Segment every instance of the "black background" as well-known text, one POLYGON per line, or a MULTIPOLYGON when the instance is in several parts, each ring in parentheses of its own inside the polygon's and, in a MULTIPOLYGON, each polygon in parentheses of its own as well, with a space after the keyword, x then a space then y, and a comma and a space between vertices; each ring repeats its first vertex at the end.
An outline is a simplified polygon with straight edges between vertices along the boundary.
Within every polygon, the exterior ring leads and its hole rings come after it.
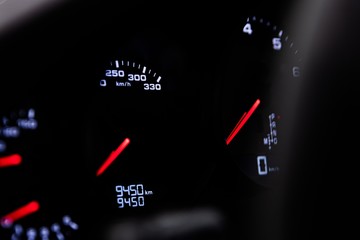
MULTIPOLYGON (((188 106, 196 99, 201 99, 198 106, 204 106, 204 111, 197 120, 207 119, 211 113, 212 89, 207 81, 212 76, 213 62, 208 59, 218 59, 221 51, 217 51, 226 41, 222 38, 236 26, 238 15, 246 16, 254 14, 267 16, 289 28, 293 27, 287 19, 292 17, 297 1, 254 1, 236 4, 224 1, 197 5, 184 2, 157 2, 135 1, 131 2, 91 1, 70 1, 22 24, 3 34, 1 40, 0 72, 1 110, 5 112, 33 101, 50 110, 45 118, 58 120, 58 128, 52 133, 38 133, 60 136, 65 140, 71 138, 79 143, 57 148, 61 157, 70 154, 81 157, 88 149, 86 126, 83 122, 89 115, 88 103, 95 100, 92 85, 86 83, 86 78, 91 76, 97 63, 91 61, 93 57, 108 53, 115 42, 126 43, 139 33, 158 38, 158 43, 172 50, 167 57, 178 63, 178 68, 170 70, 169 75, 179 76, 179 80, 190 75, 198 80, 198 84, 190 91, 185 93, 188 106)), ((359 107, 355 85, 357 77, 356 66, 359 50, 357 46, 358 34, 358 3, 335 1, 335 11, 323 6, 324 15, 315 31, 308 66, 308 77, 301 92, 301 103, 297 112, 298 119, 292 155, 294 163, 286 192, 279 232, 272 232, 266 227, 252 224, 258 221, 245 221, 247 217, 264 217, 266 223, 274 223, 277 216, 261 216, 249 209, 241 218, 234 209, 234 221, 229 235, 237 234, 245 239, 301 239, 324 238, 337 234, 343 239, 349 232, 348 225, 339 225, 346 221, 355 190, 350 187, 353 181, 351 171, 357 158, 357 130, 355 113, 359 107), (353 141, 349 140, 350 136, 355 137, 353 141)), ((157 61, 158 66, 167 62, 163 59, 146 59, 146 54, 142 58, 149 61, 157 61)), ((183 121, 189 121, 189 116, 183 115, 183 121)), ((204 129, 204 133, 217 135, 204 129)), ((50 141, 47 146, 54 150, 50 141)), ((307 16, 298 16, 305 21, 307 16)), ((63 142, 57 138, 54 143, 63 142)), ((196 128, 183 130, 190 132, 196 128)), ((214 152, 207 155, 217 156, 214 152)))

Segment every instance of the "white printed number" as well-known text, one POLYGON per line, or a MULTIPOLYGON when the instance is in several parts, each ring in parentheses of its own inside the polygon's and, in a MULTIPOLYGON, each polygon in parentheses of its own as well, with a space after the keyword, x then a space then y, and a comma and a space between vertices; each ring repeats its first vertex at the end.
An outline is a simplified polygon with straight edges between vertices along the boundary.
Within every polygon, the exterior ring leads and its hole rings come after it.
POLYGON ((293 71, 293 77, 300 77, 300 68, 298 66, 294 66, 293 69, 292 73, 293 71))
POLYGON ((272 41, 274 51, 275 50, 279 50, 277 51, 281 50, 282 46, 281 39, 279 38, 273 38, 272 41))
POLYGON ((108 77, 123 77, 125 76, 125 72, 122 70, 106 70, 105 76, 106 75, 108 77))
POLYGON ((157 91, 161 90, 161 84, 157 84, 149 83, 151 84, 147 83, 144 83, 144 90, 159 90, 157 91))
POLYGON ((142 74, 128 74, 128 80, 131 81, 146 81, 146 75, 142 74))
POLYGON ((244 26, 243 31, 243 32, 248 34, 251 35, 253 31, 251 27, 251 25, 252 24, 248 23, 244 26))

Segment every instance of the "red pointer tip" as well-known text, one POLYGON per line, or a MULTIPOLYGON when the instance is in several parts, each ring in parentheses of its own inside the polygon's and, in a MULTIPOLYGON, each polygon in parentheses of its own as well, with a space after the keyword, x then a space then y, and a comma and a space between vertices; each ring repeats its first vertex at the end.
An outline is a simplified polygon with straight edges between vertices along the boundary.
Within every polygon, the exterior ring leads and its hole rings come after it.
POLYGON ((32 201, 27 204, 17 209, 12 212, 1 218, 0 223, 1 221, 1 225, 12 225, 12 223, 33 213, 38 211, 40 207, 39 203, 36 201, 32 201))
POLYGON ((5 167, 13 166, 18 165, 22 162, 22 157, 18 154, 13 154, 8 156, 2 157, 0 157, 0 168, 5 167))
POLYGON ((101 166, 98 170, 96 174, 96 176, 100 176, 112 163, 119 155, 127 146, 130 142, 130 139, 128 138, 126 138, 118 147, 115 151, 112 151, 108 157, 101 166))
POLYGON ((248 113, 246 113, 241 117, 239 121, 226 140, 226 144, 229 145, 232 140, 244 125, 248 120, 254 112, 259 105, 261 100, 257 99, 250 109, 248 113))

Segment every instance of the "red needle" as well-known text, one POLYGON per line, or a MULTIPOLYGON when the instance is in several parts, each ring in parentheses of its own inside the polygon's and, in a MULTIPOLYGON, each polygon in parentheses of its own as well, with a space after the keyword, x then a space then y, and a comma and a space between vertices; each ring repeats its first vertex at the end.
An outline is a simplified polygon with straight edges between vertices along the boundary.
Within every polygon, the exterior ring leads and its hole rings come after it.
MULTIPOLYGON (((245 117, 247 113, 245 111, 244 113, 241 117, 237 124, 236 125, 233 129, 231 133, 230 132, 229 136, 233 135, 236 130, 241 122, 242 122, 243 118, 245 117)), ((230 137, 226 138, 229 139, 229 138, 230 137)))
POLYGON ((248 120, 254 112, 259 105, 261 100, 257 99, 250 109, 248 113, 245 112, 243 116, 240 119, 233 130, 232 131, 226 140, 226 144, 229 145, 232 140, 244 125, 248 120))
POLYGON ((18 154, 13 154, 8 156, 2 157, 0 159, 0 168, 5 167, 19 165, 21 163, 22 159, 22 157, 18 154))
POLYGON ((96 176, 100 176, 112 163, 119 155, 127 146, 130 142, 130 139, 128 138, 126 138, 118 147, 115 151, 112 151, 108 157, 101 166, 98 170, 96 174, 96 176))
POLYGON ((39 210, 40 206, 38 202, 36 201, 31 201, 31 202, 19 208, 12 212, 1 218, 1 224, 10 225, 14 222, 31 214, 39 210))

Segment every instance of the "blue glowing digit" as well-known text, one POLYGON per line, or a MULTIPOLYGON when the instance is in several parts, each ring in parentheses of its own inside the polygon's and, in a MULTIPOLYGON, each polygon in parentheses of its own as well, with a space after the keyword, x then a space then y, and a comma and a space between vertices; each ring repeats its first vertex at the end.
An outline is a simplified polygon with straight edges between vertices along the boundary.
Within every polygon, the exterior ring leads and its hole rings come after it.
POLYGON ((117 185, 116 187, 116 191, 118 194, 117 195, 118 197, 122 197, 123 195, 123 186, 121 185, 117 185))
POLYGON ((120 205, 117 207, 121 208, 125 207, 124 206, 123 198, 119 197, 121 198, 117 198, 117 203, 120 205))
POLYGON ((145 205, 144 201, 144 197, 143 196, 139 196, 138 198, 138 202, 139 206, 144 206, 145 205))
POLYGON ((133 207, 137 207, 138 205, 137 198, 135 197, 131 197, 132 208, 133 207))
POLYGON ((130 196, 136 196, 137 194, 136 185, 131 185, 129 186, 130 192, 130 196))
POLYGON ((137 191, 137 195, 141 196, 142 195, 144 194, 144 189, 142 184, 137 184, 136 187, 137 191))
POLYGON ((129 205, 127 206, 131 206, 131 203, 130 198, 124 198, 124 203, 127 204, 129 205))
POLYGON ((129 186, 125 187, 127 186, 123 186, 123 192, 127 193, 128 195, 129 197, 130 195, 130 187, 129 186))

